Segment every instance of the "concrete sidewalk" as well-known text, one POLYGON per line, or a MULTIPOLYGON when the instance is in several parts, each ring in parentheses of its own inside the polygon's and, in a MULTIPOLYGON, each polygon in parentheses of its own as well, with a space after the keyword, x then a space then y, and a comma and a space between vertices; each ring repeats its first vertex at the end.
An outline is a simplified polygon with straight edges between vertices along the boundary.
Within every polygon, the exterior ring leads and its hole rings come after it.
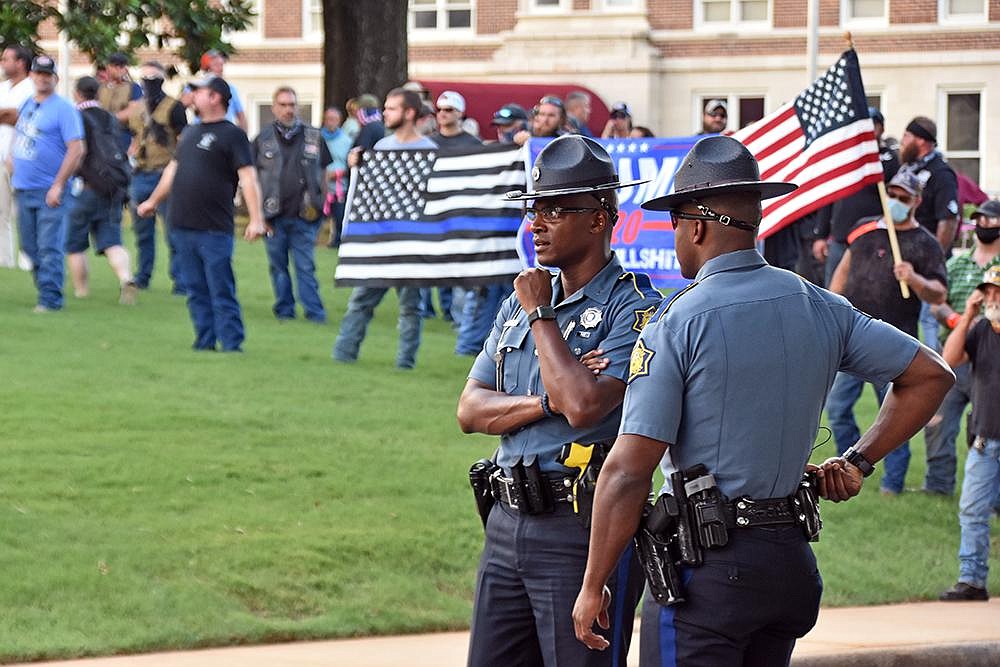
MULTIPOLYGON (((797 644, 793 659, 795 667, 830 667, 834 665, 871 666, 905 665, 915 667, 1000 665, 1000 598, 989 602, 949 603, 934 602, 854 608, 823 609, 814 630, 797 644)), ((468 632, 355 639, 215 649, 30 664, 52 667, 400 667, 459 667, 465 664, 468 632)), ((638 651, 633 649, 629 665, 638 665, 638 651)), ((637 634, 632 645, 638 647, 637 634)))

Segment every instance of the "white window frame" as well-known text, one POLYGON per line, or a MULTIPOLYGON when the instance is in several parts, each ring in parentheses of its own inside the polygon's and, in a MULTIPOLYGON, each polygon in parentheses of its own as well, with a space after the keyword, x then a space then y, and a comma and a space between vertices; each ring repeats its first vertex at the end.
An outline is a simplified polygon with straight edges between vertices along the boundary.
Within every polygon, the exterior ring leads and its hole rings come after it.
MULTIPOLYGON (((451 28, 447 26, 448 0, 434 0, 438 19, 436 28, 416 28, 414 18, 414 6, 407 2, 407 28, 409 36, 414 36, 418 38, 432 35, 452 37, 458 35, 471 35, 475 32, 477 13, 477 0, 465 0, 462 4, 468 4, 471 14, 469 27, 451 28)), ((422 11, 429 11, 429 7, 424 7, 422 11)))
POLYGON ((973 84, 961 85, 952 85, 938 86, 938 126, 939 148, 946 158, 979 159, 979 183, 987 183, 986 172, 987 162, 984 149, 986 137, 986 117, 987 86, 983 84, 973 84), (955 94, 978 94, 980 98, 978 150, 974 151, 966 150, 950 150, 947 145, 949 119, 948 114, 948 96, 955 94))
POLYGON ((592 0, 590 1, 598 3, 598 8, 604 12, 630 12, 644 10, 645 6, 644 0, 592 0), (620 4, 612 4, 614 3, 622 3, 620 4))
POLYGON ((704 19, 704 0, 693 0, 694 22, 694 30, 701 32, 757 32, 768 31, 772 30, 774 13, 773 0, 767 0, 767 19, 758 21, 751 21, 733 20, 735 5, 739 4, 740 0, 730 0, 730 20, 726 22, 720 22, 712 21, 707 23, 704 19))
POLYGON ((546 14, 563 13, 572 9, 572 0, 559 0, 556 6, 539 5, 535 0, 522 0, 522 4, 528 13, 539 14, 546 14))
MULTIPOLYGON (((319 16, 321 17, 320 24, 318 29, 314 29, 311 23, 312 9, 312 4, 317 0, 302 0, 302 23, 301 34, 304 39, 315 40, 321 40, 323 35, 322 14, 319 16)), ((322 2, 320 2, 320 9, 322 12, 322 2)))
POLYGON ((722 93, 714 93, 710 91, 697 90, 693 91, 692 103, 693 109, 693 134, 700 132, 702 127, 704 107, 708 100, 715 99, 725 100, 727 107, 727 125, 724 131, 737 131, 740 125, 739 110, 739 102, 741 98, 755 97, 764 99, 764 118, 772 111, 770 104, 770 96, 766 90, 752 90, 748 89, 735 92, 729 91, 722 93))
POLYGON ((883 0, 883 7, 884 11, 882 17, 864 17, 856 18, 852 16, 850 12, 851 0, 840 0, 840 26, 846 28, 886 28, 889 24, 890 0, 883 0))
POLYGON ((979 24, 988 20, 989 10, 988 0, 981 0, 982 10, 979 14, 962 14, 952 15, 948 12, 950 3, 949 0, 938 0, 938 23, 945 25, 962 25, 979 24))

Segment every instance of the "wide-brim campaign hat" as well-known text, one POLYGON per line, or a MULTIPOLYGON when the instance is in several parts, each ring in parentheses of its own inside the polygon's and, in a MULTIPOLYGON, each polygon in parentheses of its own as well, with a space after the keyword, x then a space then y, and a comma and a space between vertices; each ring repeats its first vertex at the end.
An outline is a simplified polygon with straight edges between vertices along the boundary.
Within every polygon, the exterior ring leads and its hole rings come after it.
POLYGON ((798 186, 793 183, 760 181, 758 162, 744 145, 732 137, 717 135, 703 138, 695 144, 685 157, 675 175, 673 193, 644 202, 642 208, 648 210, 670 210, 685 202, 719 194, 739 192, 749 192, 758 194, 761 201, 793 192, 798 186))
POLYGON ((579 135, 564 135, 548 143, 538 155, 531 173, 535 190, 530 192, 514 191, 506 193, 507 200, 525 200, 617 189, 645 183, 650 179, 620 182, 611 158, 602 145, 595 140, 579 135))

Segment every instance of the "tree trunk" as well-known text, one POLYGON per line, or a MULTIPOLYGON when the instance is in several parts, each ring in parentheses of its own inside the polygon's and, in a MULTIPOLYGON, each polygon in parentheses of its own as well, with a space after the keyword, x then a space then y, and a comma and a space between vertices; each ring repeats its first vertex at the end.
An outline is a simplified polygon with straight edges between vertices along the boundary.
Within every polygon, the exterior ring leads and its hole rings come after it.
POLYGON ((324 73, 324 105, 344 107, 346 100, 363 93, 373 93, 382 100, 388 91, 406 82, 408 65, 407 40, 407 0, 323 0, 324 46, 323 51, 324 73))

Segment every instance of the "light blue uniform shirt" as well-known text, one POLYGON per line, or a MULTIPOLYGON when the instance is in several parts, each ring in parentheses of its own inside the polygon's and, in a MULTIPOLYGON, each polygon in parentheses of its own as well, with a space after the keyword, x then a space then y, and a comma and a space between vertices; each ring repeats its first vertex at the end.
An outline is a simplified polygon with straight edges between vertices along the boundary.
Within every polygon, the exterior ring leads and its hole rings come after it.
MULTIPOLYGON (((611 364, 601 373, 625 381, 628 375, 630 353, 642 328, 660 305, 663 297, 652 286, 648 276, 624 271, 617 258, 613 258, 583 289, 563 300, 559 276, 553 277, 553 300, 558 326, 573 355, 577 357, 600 347, 611 364)), ((473 365, 469 377, 496 389, 498 370, 496 358, 498 351, 503 355, 501 390, 510 395, 540 395, 546 391, 540 375, 539 360, 526 316, 514 293, 502 304, 491 333, 473 365)), ((562 445, 572 442, 587 444, 598 442, 614 442, 621 416, 620 405, 595 426, 581 429, 573 428, 562 415, 542 419, 501 437, 498 464, 508 471, 521 458, 527 466, 537 458, 542 471, 567 473, 568 469, 556 463, 562 445)))
POLYGON ((18 190, 47 189, 51 187, 67 153, 67 144, 74 140, 81 140, 85 137, 82 118, 78 110, 66 99, 53 93, 39 104, 34 98, 28 98, 20 108, 12 149, 13 167, 12 186, 18 190))
POLYGON ((671 444, 662 464, 665 474, 701 463, 712 472, 723 494, 731 499, 743 495, 759 499, 792 495, 797 487, 817 434, 821 411, 837 371, 847 371, 878 385, 900 376, 915 356, 920 343, 894 327, 854 309, 846 299, 810 284, 795 274, 768 265, 755 249, 726 253, 707 262, 698 273, 695 284, 677 295, 669 307, 664 306, 642 333, 633 353, 631 375, 624 402, 621 433, 640 435, 671 444))

